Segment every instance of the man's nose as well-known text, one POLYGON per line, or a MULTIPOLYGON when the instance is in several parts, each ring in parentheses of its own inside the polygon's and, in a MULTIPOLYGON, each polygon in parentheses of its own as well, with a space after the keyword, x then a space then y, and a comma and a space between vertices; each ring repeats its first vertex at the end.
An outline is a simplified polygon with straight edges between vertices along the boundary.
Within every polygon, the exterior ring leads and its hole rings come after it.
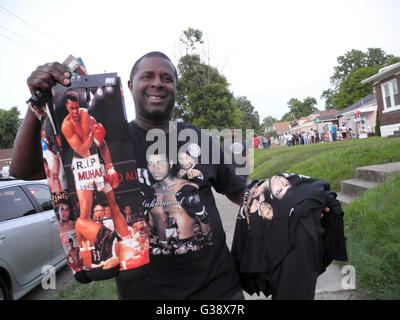
POLYGON ((152 83, 150 84, 154 87, 162 87, 163 85, 161 78, 159 75, 154 76, 152 79, 152 83))

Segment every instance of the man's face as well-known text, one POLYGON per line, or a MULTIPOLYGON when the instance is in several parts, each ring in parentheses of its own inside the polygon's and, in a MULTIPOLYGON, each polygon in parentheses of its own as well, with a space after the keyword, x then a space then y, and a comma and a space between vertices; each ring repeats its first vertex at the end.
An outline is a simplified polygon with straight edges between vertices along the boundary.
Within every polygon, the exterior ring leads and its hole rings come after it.
POLYGON ((69 219, 70 214, 69 207, 67 204, 60 204, 60 208, 59 210, 60 216, 62 221, 68 221, 69 219))
POLYGON ((80 113, 78 101, 76 101, 66 100, 65 106, 70 116, 75 121, 79 121, 80 119, 80 113))
POLYGON ((96 220, 103 219, 104 215, 104 209, 101 205, 97 205, 94 207, 93 214, 93 219, 96 220))
POLYGON ((271 179, 270 183, 271 187, 271 191, 272 195, 279 199, 279 200, 283 198, 287 191, 291 186, 291 185, 287 179, 281 176, 273 176, 271 179))
POLYGON ((178 156, 178 161, 180 165, 181 168, 186 170, 192 167, 195 163, 192 157, 186 153, 179 153, 178 156))
POLYGON ((149 171, 153 178, 157 181, 161 181, 165 179, 169 174, 169 166, 168 161, 165 154, 161 154, 163 155, 149 155, 147 158, 147 166, 149 171))
POLYGON ((272 206, 268 203, 266 202, 262 202, 260 205, 260 207, 259 212, 261 216, 265 219, 271 220, 273 216, 273 210, 272 206))
POLYGON ((125 206, 124 211, 123 209, 123 213, 127 216, 131 214, 132 212, 130 206, 125 206))
POLYGON ((174 73, 174 69, 170 61, 164 58, 158 57, 150 57, 146 58, 143 58, 139 64, 137 73, 135 75, 133 81, 129 81, 128 85, 134 100, 135 106, 136 116, 142 117, 146 119, 157 120, 161 120, 170 119, 175 102, 176 88, 176 80, 174 73))

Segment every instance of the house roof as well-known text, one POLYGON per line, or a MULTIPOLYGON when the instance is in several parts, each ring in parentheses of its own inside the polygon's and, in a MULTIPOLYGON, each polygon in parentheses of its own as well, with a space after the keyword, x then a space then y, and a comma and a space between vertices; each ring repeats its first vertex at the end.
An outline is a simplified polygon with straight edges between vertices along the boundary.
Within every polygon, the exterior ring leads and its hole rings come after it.
POLYGON ((278 122, 274 123, 274 127, 277 132, 278 133, 288 130, 290 127, 290 125, 288 125, 294 121, 288 121, 286 122, 278 122))
POLYGON ((11 159, 12 155, 12 153, 13 149, 11 148, 9 149, 0 149, 0 160, 7 159, 11 159))
POLYGON ((365 84, 373 81, 375 83, 380 81, 386 78, 394 75, 399 72, 400 72, 400 62, 399 62, 397 63, 396 63, 380 69, 379 72, 372 76, 368 78, 361 81, 362 84, 365 84))
POLYGON ((356 109, 362 108, 363 107, 372 105, 377 103, 376 100, 375 96, 373 93, 364 97, 352 105, 348 107, 341 111, 339 115, 342 115, 356 109))
POLYGON ((328 116, 330 117, 335 116, 341 111, 334 109, 330 109, 328 110, 317 110, 310 114, 311 115, 315 115, 319 118, 328 116))

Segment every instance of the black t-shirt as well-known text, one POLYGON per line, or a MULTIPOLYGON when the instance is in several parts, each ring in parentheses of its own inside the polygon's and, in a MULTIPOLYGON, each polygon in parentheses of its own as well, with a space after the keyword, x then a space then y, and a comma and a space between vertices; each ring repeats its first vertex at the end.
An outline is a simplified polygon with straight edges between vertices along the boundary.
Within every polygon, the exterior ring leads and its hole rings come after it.
POLYGON ((226 244, 226 238, 219 213, 216 206, 211 187, 220 193, 227 195, 242 191, 245 186, 245 179, 235 175, 233 167, 223 163, 223 152, 215 140, 197 128, 177 122, 176 127, 166 137, 166 141, 159 140, 146 141, 147 132, 139 127, 135 122, 130 122, 129 131, 134 148, 142 197, 150 239, 150 262, 146 276, 134 281, 130 281, 117 277, 118 292, 121 299, 228 299, 240 290, 240 283, 233 259, 226 244), (185 141, 177 141, 181 136, 186 137, 185 141), (156 148, 158 141, 161 148, 156 148), (163 151, 162 146, 166 147, 163 151))

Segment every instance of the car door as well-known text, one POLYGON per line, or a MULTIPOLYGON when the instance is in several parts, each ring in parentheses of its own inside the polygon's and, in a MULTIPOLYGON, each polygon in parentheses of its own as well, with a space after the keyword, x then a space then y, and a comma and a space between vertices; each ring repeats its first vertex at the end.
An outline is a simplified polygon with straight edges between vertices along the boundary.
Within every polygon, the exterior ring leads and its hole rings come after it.
POLYGON ((41 276, 43 266, 47 264, 51 261, 51 254, 52 242, 49 238, 50 236, 50 229, 47 216, 38 210, 38 208, 32 203, 27 195, 20 186, 13 186, 0 189, 0 256, 7 264, 19 286, 24 286, 41 276))
POLYGON ((51 263, 54 267, 63 260, 64 260, 66 256, 60 237, 58 227, 59 224, 54 211, 51 199, 51 196, 49 188, 47 184, 28 184, 24 186, 29 192, 36 200, 40 205, 42 210, 48 217, 49 226, 51 230, 51 238, 52 244, 51 254, 52 256, 51 263))

